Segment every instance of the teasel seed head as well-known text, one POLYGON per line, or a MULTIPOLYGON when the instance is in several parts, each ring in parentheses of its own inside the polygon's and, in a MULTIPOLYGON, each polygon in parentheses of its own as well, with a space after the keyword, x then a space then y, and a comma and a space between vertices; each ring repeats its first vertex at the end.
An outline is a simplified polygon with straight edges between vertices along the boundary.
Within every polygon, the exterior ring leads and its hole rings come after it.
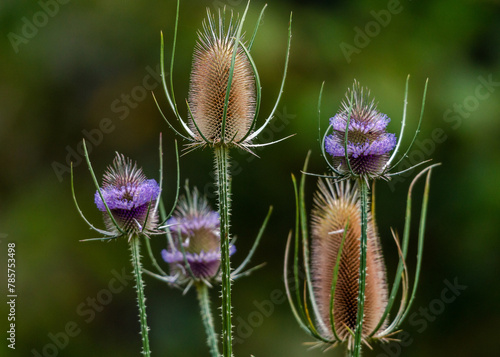
POLYGON ((160 193, 160 188, 157 182, 153 179, 147 179, 141 168, 137 167, 136 163, 121 154, 117 153, 112 165, 109 166, 103 177, 103 184, 101 189, 102 199, 98 190, 95 194, 95 203, 97 207, 103 214, 105 224, 108 230, 112 232, 119 233, 118 229, 109 215, 104 204, 103 198, 109 208, 114 219, 122 231, 129 235, 135 234, 141 232, 146 233, 155 230, 158 220, 158 215, 154 208, 160 193))
POLYGON ((346 99, 342 104, 342 108, 334 117, 330 118, 330 124, 334 132, 325 139, 325 151, 332 156, 333 166, 342 174, 350 176, 370 178, 384 177, 386 165, 389 159, 389 153, 396 145, 396 138, 394 134, 386 132, 386 128, 390 120, 387 115, 379 112, 373 99, 370 99, 370 90, 362 88, 356 80, 352 89, 347 90, 346 99), (347 154, 345 143, 347 135, 347 154))
MULTIPOLYGON (((181 282, 189 281, 193 278, 206 281, 215 278, 219 270, 221 257, 220 248, 220 218, 219 213, 211 209, 205 197, 200 195, 195 187, 191 192, 186 184, 186 194, 181 197, 173 215, 167 222, 174 245, 162 251, 162 257, 170 266, 171 275, 179 274, 181 282), (186 260, 193 275, 191 276, 186 265, 186 260)), ((235 245, 230 244, 230 256, 236 251, 235 245)))
MULTIPOLYGON (((341 253, 334 298, 333 311, 334 326, 338 337, 343 341, 347 340, 349 345, 353 338, 350 332, 355 330, 357 319, 360 260, 360 245, 361 229, 360 200, 357 185, 351 186, 348 180, 334 184, 329 180, 320 179, 318 186, 319 189, 314 198, 314 207, 312 213, 312 252, 311 259, 313 284, 321 321, 319 325, 327 330, 322 332, 333 339, 330 317, 330 306, 333 274, 342 240, 345 239, 341 253), (343 231, 347 225, 347 232, 343 231)), ((363 333, 363 338, 367 338, 377 326, 383 314, 387 304, 387 287, 385 266, 375 224, 369 214, 367 253, 367 276, 365 290, 365 299, 363 333)), ((383 323, 377 331, 382 331, 386 327, 387 323, 383 323)))
POLYGON ((239 21, 234 21, 232 16, 226 28, 224 16, 219 13, 218 24, 212 14, 207 9, 208 17, 203 23, 203 30, 198 33, 198 40, 195 48, 190 83, 188 100, 189 108, 189 125, 197 142, 227 145, 241 141, 248 134, 254 119, 256 108, 256 96, 255 79, 250 62, 242 47, 238 44, 230 90, 224 130, 223 125, 224 108, 236 38, 239 21))

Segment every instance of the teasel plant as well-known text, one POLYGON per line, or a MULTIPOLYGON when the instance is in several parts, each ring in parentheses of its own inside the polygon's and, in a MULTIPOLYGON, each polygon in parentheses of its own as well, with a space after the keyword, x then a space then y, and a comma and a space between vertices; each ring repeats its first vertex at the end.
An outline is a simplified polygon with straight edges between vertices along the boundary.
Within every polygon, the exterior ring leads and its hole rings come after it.
MULTIPOLYGON (((207 343, 212 357, 220 357, 219 341, 215 330, 210 298, 209 289, 221 283, 220 220, 219 213, 211 209, 205 196, 201 196, 197 188, 191 189, 186 179, 185 188, 185 194, 181 196, 173 214, 166 222, 167 248, 162 250, 161 255, 163 259, 169 266, 169 274, 165 273, 152 255, 151 257, 154 266, 158 267, 156 272, 144 269, 145 273, 176 288, 181 289, 185 295, 194 286, 197 294, 202 322, 207 336, 207 343)), ((258 234, 253 246, 248 254, 239 267, 232 271, 230 278, 234 281, 250 274, 255 270, 261 268, 265 263, 260 264, 247 269, 262 237, 270 217, 272 209, 271 207, 258 234)), ((229 244, 229 252, 230 256, 236 252, 234 240, 229 244)))
POLYGON ((71 183, 72 195, 77 211, 90 228, 103 237, 86 239, 81 242, 94 241, 107 242, 123 238, 127 240, 131 254, 131 259, 136 286, 143 350, 142 354, 149 357, 151 353, 149 341, 149 328, 147 324, 145 286, 142 274, 142 266, 140 248, 143 239, 149 251, 151 250, 149 242, 151 236, 164 234, 165 222, 159 222, 159 207, 163 181, 162 148, 162 141, 160 136, 160 174, 159 183, 154 179, 148 179, 136 162, 117 152, 112 164, 107 169, 103 176, 101 187, 92 166, 84 139, 83 142, 84 154, 88 168, 96 188, 94 201, 98 209, 102 212, 106 230, 95 227, 85 216, 80 208, 76 198, 74 186, 73 168, 71 165, 71 183))
MULTIPOLYGON (((409 187, 402 241, 400 242, 397 234, 391 229, 399 254, 399 262, 393 284, 389 292, 378 231, 375 222, 375 195, 373 191, 371 204, 369 198, 369 188, 378 179, 388 180, 393 176, 408 171, 392 172, 395 167, 406 157, 417 137, 423 116, 427 82, 425 87, 419 122, 411 143, 404 154, 394 163, 404 134, 409 76, 406 85, 404 111, 399 139, 385 130, 390 119, 378 110, 368 91, 355 82, 353 88, 347 92, 342 108, 330 121, 330 125, 320 141, 322 153, 333 175, 322 175, 307 173, 308 154, 300 182, 292 176, 296 200, 296 219, 295 234, 290 234, 286 247, 284 272, 287 295, 294 315, 302 328, 317 341, 313 345, 328 349, 342 343, 347 344, 347 355, 359 357, 363 343, 370 347, 371 340, 386 342, 394 339, 414 300, 420 275, 430 183, 430 175, 433 168, 439 164, 430 165, 415 176, 409 187), (419 223, 417 260, 414 280, 411 288, 406 260, 409 245, 413 187, 425 173, 426 179, 419 223), (309 240, 308 219, 305 206, 305 175, 319 176, 318 191, 314 199, 314 208, 311 215, 311 244, 309 240), (294 242, 293 261, 293 285, 290 284, 288 269, 292 238, 294 242), (394 318, 389 322, 389 314, 396 300, 402 286, 400 306, 394 318), (302 252, 303 274, 299 270, 301 248, 302 252), (301 274, 303 275, 304 292, 300 292, 301 274)), ((320 107, 323 89, 322 85, 318 105, 318 117, 321 117, 320 107)))
POLYGON ((231 180, 229 164, 229 151, 233 148, 238 148, 253 154, 252 149, 276 143, 287 138, 268 143, 257 143, 253 142, 273 118, 283 93, 288 65, 290 49, 292 16, 290 18, 286 55, 284 65, 284 72, 276 102, 271 112, 260 127, 256 127, 261 101, 261 84, 256 65, 250 53, 266 7, 262 8, 249 42, 244 39, 243 27, 250 5, 249 1, 241 17, 232 13, 228 16, 225 9, 219 10, 217 18, 207 9, 207 17, 203 24, 203 29, 198 34, 198 40, 194 52, 187 106, 188 120, 183 119, 178 109, 173 88, 173 72, 179 15, 179 0, 177 6, 172 53, 170 63, 170 83, 167 84, 164 62, 163 34, 161 40, 161 53, 160 57, 163 88, 169 105, 177 120, 185 133, 179 132, 163 113, 155 98, 159 110, 169 127, 179 136, 187 141, 185 154, 197 148, 209 147, 214 150, 217 194, 220 218, 222 325, 222 335, 223 357, 232 356, 232 322, 230 244, 231 180))

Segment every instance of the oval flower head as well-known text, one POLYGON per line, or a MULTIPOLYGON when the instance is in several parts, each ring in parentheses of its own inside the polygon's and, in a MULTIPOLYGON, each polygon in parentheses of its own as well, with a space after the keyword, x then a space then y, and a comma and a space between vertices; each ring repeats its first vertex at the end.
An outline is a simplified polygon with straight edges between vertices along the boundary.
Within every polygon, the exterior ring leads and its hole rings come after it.
POLYGON ((369 89, 364 89, 355 81, 353 87, 346 92, 346 99, 342 104, 342 108, 334 117, 330 118, 330 125, 333 130, 332 134, 325 138, 325 151, 333 157, 333 167, 340 175, 368 178, 385 178, 386 165, 390 159, 389 154, 397 144, 395 134, 386 132, 386 128, 390 120, 385 114, 379 112, 373 99, 369 98, 369 89))
POLYGON ((103 177, 103 183, 101 188, 95 194, 95 203, 98 209, 103 213, 105 225, 110 232, 114 232, 118 235, 123 232, 130 236, 139 233, 148 233, 154 231, 158 220, 156 206, 156 202, 160 193, 160 187, 154 179, 147 179, 141 168, 138 168, 136 163, 120 154, 117 153, 112 165, 109 166, 103 177), (106 204, 112 214, 112 218, 107 211, 106 204))
MULTIPOLYGON (((330 180, 320 180, 317 193, 314 198, 314 207, 311 215, 312 219, 312 250, 311 258, 312 278, 319 315, 319 324, 322 334, 329 339, 335 339, 339 342, 347 341, 349 347, 354 341, 351 332, 356 329, 359 285, 361 220, 358 186, 351 187, 349 182, 343 182, 333 185, 330 180), (332 282, 334 282, 334 293, 332 306, 332 282), (337 273, 335 280, 333 275, 337 273)), ((387 298, 388 292, 386 280, 386 272, 378 236, 373 220, 369 217, 368 225, 367 256, 367 276, 365 288, 364 323, 362 332, 363 340, 384 330, 387 323, 379 324, 387 305, 387 298)))
MULTIPOLYGON (((406 210, 412 212, 412 191, 417 181, 426 173, 426 179, 422 204, 422 213, 419 224, 417 261, 415 275, 416 279, 410 288, 408 270, 406 264, 407 250, 410 237, 410 217, 406 218, 401 245, 397 233, 391 230, 398 250, 399 260, 396 275, 389 295, 383 258, 376 224, 369 210, 366 217, 362 209, 364 180, 357 180, 352 187, 350 180, 335 181, 331 178, 320 179, 311 216, 311 239, 306 225, 305 192, 305 176, 303 172, 299 186, 293 176, 296 204, 296 233, 290 232, 285 251, 284 278, 286 293, 292 311, 298 323, 315 340, 311 345, 328 349, 343 343, 347 344, 348 356, 359 356, 361 343, 368 345, 372 340, 385 342, 396 340, 394 336, 407 316, 414 299, 421 268, 423 243, 430 182, 430 173, 435 164, 424 169, 414 178, 409 188, 406 210), (388 317, 394 305, 400 286, 402 290, 398 311, 392 318, 388 317), (293 272, 289 272, 290 255, 292 256, 293 272), (303 268, 299 266, 302 255, 303 268), (362 231, 366 226, 366 235, 362 231)), ((302 171, 307 170, 308 157, 302 171)))
MULTIPOLYGON (((181 283, 193 279, 207 281, 217 277, 219 270, 221 257, 220 250, 220 222, 219 213, 212 210, 209 206, 205 197, 199 195, 198 190, 195 188, 190 195, 189 191, 179 199, 179 203, 173 215, 167 222, 173 242, 167 251, 165 248, 162 252, 162 256, 165 261, 170 264, 171 275, 179 274, 181 283), (187 260, 189 267, 185 264, 187 260)), ((231 243, 230 248, 231 256, 235 251, 235 247, 231 243)))
POLYGON ((191 76, 188 102, 190 111, 189 120, 189 125, 195 136, 195 141, 203 141, 203 138, 215 144, 241 141, 250 129, 255 116, 256 106, 256 100, 255 77, 249 60, 242 47, 238 46, 234 55, 235 44, 239 22, 234 23, 232 17, 225 29, 223 19, 220 15, 217 26, 213 16, 208 12, 208 18, 203 23, 203 31, 198 32, 198 40, 195 48, 191 76), (232 80, 225 110, 226 93, 228 89, 229 78, 232 71, 232 80), (230 71, 234 57, 234 70, 230 71))
POLYGON ((163 36, 162 40, 161 65, 163 86, 170 106, 187 135, 176 130, 163 113, 157 103, 158 108, 168 125, 179 135, 189 142, 188 147, 193 148, 208 146, 213 148, 218 147, 237 147, 251 152, 250 148, 269 145, 284 139, 269 143, 255 143, 251 142, 265 129, 274 116, 283 91, 288 65, 291 36, 291 16, 283 76, 276 102, 270 114, 260 127, 256 125, 261 99, 261 85, 257 69, 251 55, 252 46, 266 6, 262 10, 256 26, 249 41, 244 40, 243 26, 249 7, 248 3, 243 14, 233 17, 233 13, 227 16, 225 8, 215 16, 207 8, 207 17, 203 22, 194 50, 188 97, 186 101, 188 108, 187 122, 181 117, 175 99, 172 80, 176 37, 174 41, 170 71, 170 89, 166 81, 167 75, 164 70, 163 36))

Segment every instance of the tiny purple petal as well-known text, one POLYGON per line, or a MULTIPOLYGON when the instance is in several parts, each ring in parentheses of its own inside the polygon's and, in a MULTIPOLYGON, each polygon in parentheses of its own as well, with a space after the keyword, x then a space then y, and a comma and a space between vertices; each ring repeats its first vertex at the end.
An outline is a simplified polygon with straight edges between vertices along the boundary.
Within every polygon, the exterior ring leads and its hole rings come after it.
POLYGON ((344 145, 341 145, 338 141, 333 135, 330 135, 326 137, 325 142, 325 149, 327 153, 335 157, 340 156, 345 156, 345 154, 344 145))
POLYGON ((360 156, 365 156, 367 151, 370 146, 370 142, 366 142, 362 144, 348 144, 348 155, 350 155, 354 158, 358 158, 360 156))
POLYGON ((396 139, 395 134, 391 133, 385 133, 379 137, 376 141, 372 142, 366 150, 365 149, 364 155, 382 155, 387 153, 391 151, 395 147, 396 143, 396 139))
POLYGON ((344 117, 340 114, 336 114, 334 117, 330 118, 330 124, 333 128, 335 130, 344 132, 346 128, 346 122, 347 124, 346 118, 342 118, 344 117))

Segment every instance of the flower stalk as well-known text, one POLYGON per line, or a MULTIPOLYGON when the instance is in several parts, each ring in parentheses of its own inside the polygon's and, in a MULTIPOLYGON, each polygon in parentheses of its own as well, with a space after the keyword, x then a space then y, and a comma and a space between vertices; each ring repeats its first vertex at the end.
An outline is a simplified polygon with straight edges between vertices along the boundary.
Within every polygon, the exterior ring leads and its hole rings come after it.
POLYGON ((207 335, 207 344, 209 348, 211 357, 220 357, 217 335, 214 328, 214 322, 211 310, 209 293, 207 284, 201 283, 197 283, 196 286, 197 296, 200 308, 200 312, 202 321, 207 335))
MULTIPOLYGON (((292 295, 288 279, 288 259, 292 245, 292 232, 289 236, 286 249, 284 273, 287 296, 293 313, 301 328, 316 340, 312 345, 327 349, 346 343, 347 357, 360 357, 363 343, 369 347, 371 341, 390 342, 407 315, 414 299, 420 275, 429 192, 431 170, 439 164, 430 165, 415 176, 409 188, 402 242, 395 231, 391 229, 400 260, 390 294, 387 284, 385 267, 374 212, 374 193, 370 203, 369 196, 371 182, 380 179, 388 180, 394 176, 410 170, 422 163, 400 172, 392 172, 399 162, 406 157, 418 133, 422 119, 427 86, 426 82, 418 127, 409 147, 396 164, 391 164, 397 153, 389 153, 394 149, 398 151, 405 126, 408 85, 407 79, 401 132, 398 141, 394 134, 385 132, 390 119, 378 110, 368 91, 355 82, 353 88, 348 91, 340 111, 330 119, 330 125, 320 141, 322 153, 333 175, 307 173, 308 154, 299 186, 292 174, 296 200, 296 219, 293 263, 296 294, 292 295), (409 245, 412 204, 412 191, 417 181, 426 174, 418 235, 418 250, 413 287, 410 283, 406 261, 409 245), (304 194, 304 179, 306 174, 320 178, 311 216, 311 251, 309 243, 304 194), (401 299, 397 313, 389 321, 389 315, 400 287, 402 286, 401 299), (302 283, 299 274, 299 243, 302 239, 303 262, 305 273, 302 283)), ((322 85, 318 102, 318 119, 323 89, 322 85)))
POLYGON ((140 240, 143 236, 148 239, 151 235, 158 234, 158 204, 161 191, 161 178, 159 186, 155 179, 148 179, 139 166, 130 159, 121 154, 117 153, 115 158, 104 174, 101 187, 100 187, 91 164, 84 140, 83 145, 86 162, 96 188, 94 196, 94 201, 97 207, 103 214, 104 223, 107 230, 98 229, 87 220, 80 209, 75 196, 73 177, 73 170, 71 170, 71 186, 74 203, 80 215, 89 226, 104 237, 86 239, 81 241, 107 241, 120 238, 126 238, 131 253, 132 271, 136 281, 137 301, 139 310, 140 332, 143 346, 142 355, 149 357, 151 353, 149 342, 144 287, 140 250, 140 240))
POLYGON ((230 220, 231 202, 229 162, 229 148, 236 147, 255 155, 251 148, 269 146, 286 138, 267 143, 257 143, 253 142, 273 118, 284 89, 290 51, 292 15, 289 22, 287 48, 284 66, 284 71, 278 96, 271 113, 260 127, 257 126, 261 97, 261 88, 259 75, 254 61, 250 52, 266 6, 262 9, 249 42, 245 41, 243 27, 250 4, 249 0, 241 16, 227 18, 225 9, 220 10, 216 17, 207 9, 207 18, 203 23, 194 52, 187 106, 187 121, 181 117, 175 99, 172 80, 175 48, 179 15, 179 0, 177 7, 172 55, 170 63, 170 89, 167 83, 164 62, 164 47, 162 34, 160 59, 163 88, 169 105, 182 127, 185 134, 178 131, 167 119, 155 98, 155 101, 162 116, 172 130, 188 142, 185 149, 186 153, 201 147, 210 147, 215 152, 215 167, 220 223, 220 280, 222 288, 221 297, 222 333, 223 357, 232 357, 231 286, 232 280, 246 275, 262 265, 242 271, 249 261, 259 241, 270 214, 266 218, 252 249, 242 265, 231 274, 230 257, 231 253, 230 220))
MULTIPOLYGON (((206 332, 208 346, 211 355, 220 357, 218 335, 214 331, 213 315, 211 311, 208 290, 216 284, 220 284, 222 280, 220 229, 220 214, 211 209, 205 196, 201 196, 197 188, 191 190, 186 180, 185 193, 180 198, 172 216, 165 221, 165 225, 159 228, 165 229, 167 240, 167 249, 163 249, 161 253, 163 260, 169 264, 169 275, 157 268, 159 275, 143 268, 146 274, 177 288, 182 289, 185 295, 193 285, 197 291, 202 321, 206 332)), ((231 272, 227 281, 231 282, 248 275, 264 265, 262 264, 246 269, 253 256, 267 225, 273 207, 271 207, 258 233, 253 246, 247 256, 238 268, 231 272)), ((229 238, 229 234, 223 233, 229 242, 229 256, 235 253, 236 249, 229 238)), ((225 158, 222 162, 222 166, 228 166, 227 150, 225 158)), ((227 182, 224 196, 229 197, 229 186, 227 182)), ((225 211, 230 212, 228 205, 224 205, 225 211)), ((231 305, 227 304, 229 313, 231 313, 231 305)), ((231 202, 227 198, 224 202, 231 202)), ((227 173, 228 169, 222 171, 227 173)), ((224 176, 229 178, 229 174, 224 176)))
POLYGON ((367 269, 366 269, 368 220, 368 186, 364 179, 359 179, 358 183, 360 190, 361 225, 360 250, 359 288, 358 295, 357 322, 354 339, 354 344, 352 352, 352 357, 358 357, 361 355, 362 335, 364 316, 366 277, 367 269))
POLYGON ((229 231, 230 223, 230 186, 229 159, 229 150, 226 146, 222 145, 215 148, 216 173, 218 198, 220 219, 221 220, 220 229, 221 265, 221 289, 222 305, 221 310, 223 331, 222 335, 223 345, 223 356, 232 356, 232 342, 231 281, 230 255, 229 251, 230 235, 229 231))
POLYGON ((137 300, 139 309, 139 313, 141 329, 141 333, 143 348, 142 354, 145 356, 150 356, 151 354, 149 343, 147 320, 145 299, 144 288, 144 284, 142 276, 142 268, 140 252, 140 240, 139 236, 135 235, 130 240, 129 245, 130 243, 131 258, 133 269, 133 274, 136 280, 137 300))

